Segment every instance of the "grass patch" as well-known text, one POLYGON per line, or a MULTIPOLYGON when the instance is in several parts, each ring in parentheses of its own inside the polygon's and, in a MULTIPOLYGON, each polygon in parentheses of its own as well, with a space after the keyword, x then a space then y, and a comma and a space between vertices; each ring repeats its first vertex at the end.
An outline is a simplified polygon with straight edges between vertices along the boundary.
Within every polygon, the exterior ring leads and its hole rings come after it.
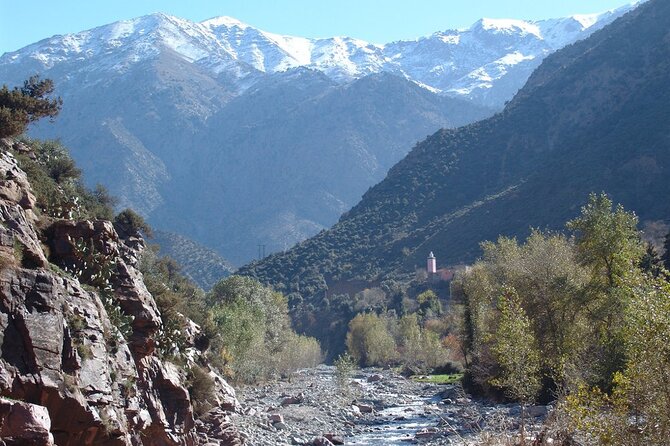
POLYGON ((415 375, 410 378, 417 382, 439 384, 455 384, 460 382, 464 376, 461 372, 456 374, 427 375, 415 375))

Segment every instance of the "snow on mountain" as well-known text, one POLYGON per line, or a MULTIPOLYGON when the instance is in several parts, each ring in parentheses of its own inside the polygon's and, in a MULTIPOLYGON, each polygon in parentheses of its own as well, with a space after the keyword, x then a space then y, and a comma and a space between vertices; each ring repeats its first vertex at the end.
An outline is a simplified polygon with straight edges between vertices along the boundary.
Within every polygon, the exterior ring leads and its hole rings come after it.
POLYGON ((605 13, 536 21, 483 18, 467 29, 443 31, 411 41, 402 41, 379 45, 348 37, 313 39, 275 34, 260 30, 233 18, 223 16, 196 23, 159 13, 103 26, 76 34, 53 37, 0 57, 0 65, 30 63, 46 70, 62 65, 70 65, 69 71, 101 71, 125 72, 130 65, 159 56, 162 52, 171 51, 182 59, 240 84, 234 86, 239 92, 254 82, 240 83, 251 73, 275 73, 298 67, 305 67, 321 71, 338 82, 350 81, 372 73, 389 72, 403 76, 433 91, 469 98, 489 106, 498 106, 509 99, 546 55, 572 42, 584 38, 634 7, 632 4, 605 13), (497 82, 506 86, 500 94, 494 91, 497 82))

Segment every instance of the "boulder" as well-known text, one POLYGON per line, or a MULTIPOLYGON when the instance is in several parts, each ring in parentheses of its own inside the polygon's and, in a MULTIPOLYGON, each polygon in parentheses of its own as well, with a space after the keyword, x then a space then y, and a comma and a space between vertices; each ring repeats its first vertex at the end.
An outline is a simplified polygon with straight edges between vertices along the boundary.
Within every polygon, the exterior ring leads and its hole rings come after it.
POLYGON ((163 362, 154 356, 143 357, 138 363, 139 375, 139 386, 148 411, 151 417, 151 424, 145 433, 152 441, 145 446, 169 444, 180 444, 184 441, 188 444, 195 444, 195 439, 190 437, 194 434, 195 421, 188 391, 183 385, 184 379, 176 365, 167 362, 163 362))
POLYGON ((285 406, 297 404, 301 404, 304 400, 304 395, 305 394, 301 393, 300 394, 292 396, 287 396, 282 399, 281 406, 285 406))
POLYGON ((309 444, 312 446, 332 446, 333 444, 332 442, 325 437, 321 436, 318 436, 313 438, 309 444))
POLYGON ((324 432, 323 437, 327 438, 333 445, 344 445, 344 439, 340 436, 334 433, 325 433, 324 432))
POLYGON ((354 402, 353 407, 359 408, 357 409, 362 413, 372 413, 374 412, 374 408, 373 406, 369 404, 359 403, 355 403, 354 402))
POLYGON ((0 229, 0 245, 7 256, 14 256, 17 265, 21 266, 34 268, 47 266, 48 262, 42 248, 37 234, 33 226, 28 223, 29 217, 27 212, 18 204, 2 201, 0 201, 0 220, 5 223, 0 229))
POLYGON ((199 444, 210 444, 224 446, 240 446, 245 443, 245 438, 244 434, 240 433, 230 420, 230 416, 221 408, 214 408, 202 416, 197 422, 196 427, 198 435, 199 444))
POLYGON ((51 420, 48 411, 46 407, 8 399, 0 397, 0 437, 7 445, 40 446, 54 446, 54 439, 51 433, 51 420))
POLYGON ((283 415, 282 415, 278 413, 272 413, 274 414, 270 414, 268 418, 269 420, 272 424, 279 423, 284 423, 284 420, 283 415))
POLYGON ((380 374, 373 374, 369 376, 368 375, 367 382, 372 383, 382 381, 384 377, 380 374))

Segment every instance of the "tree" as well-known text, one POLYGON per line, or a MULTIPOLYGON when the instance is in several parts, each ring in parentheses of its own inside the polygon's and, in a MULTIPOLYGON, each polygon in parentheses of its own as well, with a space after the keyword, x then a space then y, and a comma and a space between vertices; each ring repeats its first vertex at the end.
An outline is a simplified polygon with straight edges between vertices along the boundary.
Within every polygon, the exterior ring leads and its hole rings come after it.
POLYGON ((426 290, 418 295, 416 300, 419 305, 419 314, 426 316, 437 316, 442 314, 442 307, 438 297, 436 293, 432 290, 426 290))
POLYGON ((670 345, 670 285, 665 278, 648 275, 627 278, 623 288, 630 298, 630 304, 626 307, 624 332, 626 357, 625 367, 614 374, 612 391, 608 394, 597 388, 582 387, 577 393, 568 396, 566 408, 576 427, 596 444, 611 445, 648 445, 657 446, 666 445, 670 434, 670 345))
POLYGON ((623 315, 629 302, 629 295, 623 292, 621 287, 631 275, 639 274, 638 266, 645 252, 645 246, 637 229, 638 218, 634 213, 625 211, 622 205, 617 205, 614 209, 611 199, 604 193, 597 195, 592 193, 587 204, 582 209, 580 216, 568 222, 567 227, 576 233, 577 247, 582 263, 591 270, 590 284, 584 295, 584 307, 588 311, 597 336, 600 342, 598 354, 594 356, 599 384, 609 389, 614 373, 622 369, 625 360, 624 353, 623 315))
POLYGON ((544 374, 553 379, 555 384, 561 384, 565 365, 581 361, 579 352, 590 331, 590 325, 584 312, 581 295, 588 284, 589 271, 577 261, 574 243, 563 235, 554 233, 544 233, 534 230, 523 245, 513 239, 500 237, 496 243, 488 242, 482 244, 484 254, 482 259, 456 276, 451 287, 452 298, 461 308, 462 322, 453 333, 459 336, 467 366, 473 381, 485 390, 498 368, 497 360, 490 354, 491 341, 495 338, 495 328, 500 316, 497 306, 500 290, 505 285, 512 287, 519 293, 521 305, 530 320, 532 330, 542 355, 542 369, 544 374))
POLYGON ((567 223, 568 228, 577 234, 577 245, 584 262, 598 270, 603 272, 607 280, 607 286, 612 287, 616 285, 632 267, 636 265, 645 252, 645 248, 637 229, 638 219, 634 213, 625 211, 622 205, 618 204, 614 210, 612 200, 604 193, 598 195, 591 193, 587 204, 582 208, 581 215, 567 223))
POLYGON ((640 261, 640 267, 645 273, 650 274, 656 277, 660 275, 662 270, 664 266, 664 262, 662 258, 658 254, 655 248, 651 243, 647 243, 647 246, 644 254, 640 261))
POLYGON ((297 335, 292 329, 288 313, 287 299, 281 294, 249 277, 231 276, 218 282, 206 296, 206 302, 217 336, 213 341, 214 347, 220 349, 222 354, 218 361, 220 366, 230 375, 239 381, 254 382, 277 374, 287 376, 297 368, 313 366, 321 360, 320 346, 315 339, 297 335))
POLYGON ((663 264, 666 270, 670 271, 670 232, 666 235, 664 243, 664 251, 665 249, 663 256, 662 255, 663 264))
POLYGON ((670 433, 670 350, 670 284, 665 279, 646 276, 629 280, 625 287, 631 298, 631 304, 627 307, 624 333, 627 360, 626 367, 617 380, 615 390, 628 401, 629 413, 633 413, 638 424, 635 432, 640 434, 639 444, 667 444, 670 433))
POLYGON ((340 355, 334 362, 336 369, 335 374, 337 383, 341 393, 346 396, 349 392, 349 383, 351 376, 356 364, 354 360, 349 353, 346 352, 340 355))
POLYGON ((375 314, 365 314, 361 313, 349 322, 349 330, 346 337, 346 343, 348 351, 351 355, 359 364, 364 366, 383 365, 389 364, 396 357, 395 342, 388 328, 388 320, 375 314))
POLYGON ((509 396, 521 402, 521 423, 520 427, 521 439, 521 445, 525 444, 524 422, 525 418, 525 406, 534 401, 541 387, 540 372, 540 356, 536 341, 531 328, 531 322, 522 307, 520 299, 514 288, 505 287, 499 299, 498 304, 500 316, 493 344, 491 349, 501 368, 501 374, 492 380, 492 384, 505 390, 509 396))
POLYGON ((48 97, 54 90, 53 80, 47 79, 41 80, 39 76, 35 75, 26 80, 22 88, 15 87, 11 91, 5 84, 0 90, 0 138, 21 135, 30 123, 45 117, 54 118, 60 111, 63 100, 59 97, 52 99, 48 97))

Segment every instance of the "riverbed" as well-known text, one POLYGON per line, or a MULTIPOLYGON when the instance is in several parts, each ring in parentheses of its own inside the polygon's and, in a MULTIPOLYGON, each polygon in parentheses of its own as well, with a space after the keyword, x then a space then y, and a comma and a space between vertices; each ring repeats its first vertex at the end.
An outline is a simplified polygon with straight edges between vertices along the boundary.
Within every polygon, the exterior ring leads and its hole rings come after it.
MULTIPOLYGON (((505 444, 505 440, 514 438, 518 433, 520 407, 514 404, 495 404, 472 399, 457 385, 443 385, 419 383, 388 370, 366 369, 354 373, 344 387, 337 384, 334 367, 322 366, 312 369, 302 370, 293 375, 291 379, 238 390, 238 398, 244 407, 243 413, 234 416, 234 421, 246 438, 249 445, 319 445, 340 444, 366 446, 400 445, 416 443, 430 445, 468 445, 481 444, 484 439, 496 438, 488 444, 505 444)), ((532 411, 528 436, 532 438, 540 430, 542 422, 550 408, 538 405, 532 411)))

